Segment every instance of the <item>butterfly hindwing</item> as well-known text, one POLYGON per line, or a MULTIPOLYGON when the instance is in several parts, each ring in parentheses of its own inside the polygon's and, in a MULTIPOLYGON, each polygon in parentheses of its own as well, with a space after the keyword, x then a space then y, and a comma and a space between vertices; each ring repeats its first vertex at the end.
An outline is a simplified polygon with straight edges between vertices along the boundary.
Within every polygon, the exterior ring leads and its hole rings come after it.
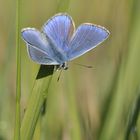
POLYGON ((54 60, 46 55, 46 53, 37 49, 36 48, 31 46, 32 45, 27 44, 27 50, 30 58, 34 61, 40 64, 44 64, 45 66, 45 64, 52 65, 58 65, 59 63, 54 60))

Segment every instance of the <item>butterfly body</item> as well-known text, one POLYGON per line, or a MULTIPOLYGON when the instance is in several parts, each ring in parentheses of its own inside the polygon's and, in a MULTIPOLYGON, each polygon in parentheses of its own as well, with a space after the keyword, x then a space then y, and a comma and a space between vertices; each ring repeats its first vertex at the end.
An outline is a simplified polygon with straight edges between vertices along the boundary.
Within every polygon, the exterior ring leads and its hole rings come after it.
POLYGON ((45 23, 43 27, 41 32, 34 28, 26 28, 22 29, 22 37, 25 42, 26 42, 28 54, 32 60, 40 64, 47 65, 59 65, 60 68, 67 69, 67 62, 68 62, 80 56, 94 48, 106 39, 109 35, 109 31, 103 27, 97 25, 86 23, 83 24, 78 27, 76 31, 75 32, 75 28, 74 23, 72 19, 68 14, 62 13, 63 14, 58 14, 53 17, 45 23))

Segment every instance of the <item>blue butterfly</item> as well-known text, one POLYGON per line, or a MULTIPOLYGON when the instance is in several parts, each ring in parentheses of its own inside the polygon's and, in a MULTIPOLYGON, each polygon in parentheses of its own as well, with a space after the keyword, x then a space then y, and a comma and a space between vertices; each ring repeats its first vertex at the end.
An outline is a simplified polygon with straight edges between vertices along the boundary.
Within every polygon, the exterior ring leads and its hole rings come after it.
POLYGON ((88 23, 81 24, 77 29, 75 32, 75 27, 74 23, 72 19, 68 14, 64 13, 61 13, 54 16, 46 22, 42 28, 41 32, 38 30, 34 28, 26 28, 22 29, 22 37, 25 42, 26 42, 27 48, 28 53, 31 59, 36 62, 43 65, 59 65, 59 68, 68 69, 67 62, 72 60, 84 54, 94 48, 105 40, 109 35, 110 34, 108 30, 101 26, 88 23))

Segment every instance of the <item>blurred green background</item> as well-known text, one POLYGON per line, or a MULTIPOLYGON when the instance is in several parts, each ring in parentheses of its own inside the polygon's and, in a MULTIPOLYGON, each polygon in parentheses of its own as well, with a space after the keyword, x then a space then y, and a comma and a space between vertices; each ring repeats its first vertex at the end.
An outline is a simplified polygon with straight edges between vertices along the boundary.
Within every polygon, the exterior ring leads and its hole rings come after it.
MULTIPOLYGON (((138 117, 138 112, 140 103, 139 99, 140 93, 139 89, 140 81, 140 0, 41 0, 37 1, 31 0, 21 0, 20 18, 21 28, 30 27, 34 27, 38 29, 51 17, 55 14, 61 12, 66 12, 72 16, 77 28, 82 22, 88 22, 101 25, 107 28, 111 33, 109 38, 97 48, 70 63, 68 71, 63 71, 59 82, 57 82, 58 72, 53 75, 53 79, 49 91, 47 103, 47 112, 42 118, 42 127, 41 131, 37 130, 34 139, 49 140, 130 140, 140 140, 140 117, 138 117), (80 64, 91 65, 95 68, 92 69, 85 68, 74 64, 75 62, 80 64), (131 130, 131 134, 129 136, 129 130, 131 130)), ((15 104, 16 57, 15 37, 16 23, 16 1, 6 0, 0 0, 0 81, 0 140, 9 140, 13 138, 15 115, 15 104)), ((39 65, 30 60, 27 54, 26 47, 23 41, 21 39, 22 66, 21 70, 22 74, 22 94, 21 98, 22 116, 23 117, 33 84, 38 71, 39 65)))

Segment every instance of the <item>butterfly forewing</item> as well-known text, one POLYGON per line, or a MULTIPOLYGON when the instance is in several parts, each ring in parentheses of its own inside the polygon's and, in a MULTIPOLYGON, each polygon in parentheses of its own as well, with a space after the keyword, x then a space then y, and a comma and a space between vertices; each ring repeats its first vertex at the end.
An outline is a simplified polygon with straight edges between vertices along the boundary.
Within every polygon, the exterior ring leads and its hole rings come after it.
POLYGON ((69 46, 69 51, 68 49, 67 55, 69 60, 72 60, 80 56, 94 48, 99 44, 102 42, 108 37, 109 33, 105 28, 100 26, 89 24, 82 24, 82 25, 78 27, 78 28, 73 36, 69 46))
POLYGON ((72 36, 74 29, 74 25, 72 19, 69 15, 65 14, 58 14, 53 17, 44 25, 42 29, 43 31, 46 35, 56 46, 56 47, 60 48, 62 52, 65 52, 68 48, 68 44, 72 36))

